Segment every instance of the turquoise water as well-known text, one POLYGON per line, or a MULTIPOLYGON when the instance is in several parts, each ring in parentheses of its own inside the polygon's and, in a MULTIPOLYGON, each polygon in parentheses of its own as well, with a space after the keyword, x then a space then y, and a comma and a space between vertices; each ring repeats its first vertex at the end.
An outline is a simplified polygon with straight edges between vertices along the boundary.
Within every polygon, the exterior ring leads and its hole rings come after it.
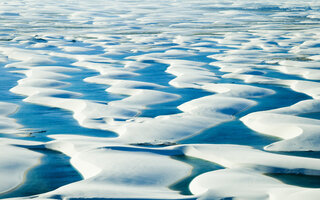
POLYGON ((191 173, 187 178, 183 179, 176 183, 170 186, 171 189, 178 191, 182 194, 185 195, 192 195, 192 194, 189 190, 188 186, 193 179, 199 175, 200 175, 207 172, 216 170, 223 169, 223 167, 213 163, 204 160, 186 156, 172 156, 172 158, 182 162, 184 162, 192 166, 193 168, 191 173))

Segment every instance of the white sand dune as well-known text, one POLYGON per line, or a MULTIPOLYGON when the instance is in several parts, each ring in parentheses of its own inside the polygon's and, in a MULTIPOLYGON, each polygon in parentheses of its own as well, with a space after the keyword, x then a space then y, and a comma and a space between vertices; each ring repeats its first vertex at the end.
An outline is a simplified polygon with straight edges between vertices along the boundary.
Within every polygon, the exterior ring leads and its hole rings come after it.
POLYGON ((254 172, 255 171, 240 169, 224 169, 226 170, 221 170, 210 172, 205 173, 196 178, 192 181, 190 185, 190 189, 194 194, 201 195, 201 199, 207 199, 205 200, 214 199, 232 198, 243 199, 273 199, 277 200, 284 199, 293 199, 306 198, 311 200, 315 200, 319 197, 320 191, 319 189, 309 189, 297 187, 292 186, 284 184, 277 180, 254 172), (231 185, 237 185, 235 186, 230 186, 231 185))
MULTIPOLYGON (((21 142, 11 141, 12 140, 6 141, 2 140, 0 146, 2 151, 7 153, 1 153, 0 158, 0 165, 1 163, 0 172, 0 176, 1 180, 0 185, 0 193, 8 192, 23 183, 25 175, 29 169, 35 166, 39 163, 39 159, 41 154, 19 147, 13 146, 18 143, 25 144, 21 142)), ((29 143, 26 142, 25 145, 29 143)))
POLYGON ((258 132, 265 134, 271 135, 282 138, 283 140, 269 145, 265 147, 266 150, 279 151, 319 151, 319 147, 318 143, 319 139, 319 120, 296 116, 296 115, 308 113, 319 112, 319 104, 319 100, 305 100, 307 101, 302 101, 289 107, 285 107, 278 109, 268 111, 252 113, 240 119, 247 125, 247 126, 258 132))

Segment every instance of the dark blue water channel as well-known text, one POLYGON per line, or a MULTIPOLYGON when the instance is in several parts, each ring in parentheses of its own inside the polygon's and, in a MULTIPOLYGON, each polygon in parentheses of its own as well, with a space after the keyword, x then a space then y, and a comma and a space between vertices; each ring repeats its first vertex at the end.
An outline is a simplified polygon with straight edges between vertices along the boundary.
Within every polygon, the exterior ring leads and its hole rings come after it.
POLYGON ((69 160, 70 158, 63 154, 59 152, 46 149, 44 146, 36 146, 32 147, 26 146, 19 146, 22 148, 28 148, 29 150, 44 154, 40 161, 39 165, 29 170, 26 174, 24 182, 20 185, 10 191, 0 195, 0 199, 5 198, 18 197, 31 196, 51 191, 56 189, 64 185, 74 182, 82 180, 81 175, 75 170, 71 166, 69 160))

